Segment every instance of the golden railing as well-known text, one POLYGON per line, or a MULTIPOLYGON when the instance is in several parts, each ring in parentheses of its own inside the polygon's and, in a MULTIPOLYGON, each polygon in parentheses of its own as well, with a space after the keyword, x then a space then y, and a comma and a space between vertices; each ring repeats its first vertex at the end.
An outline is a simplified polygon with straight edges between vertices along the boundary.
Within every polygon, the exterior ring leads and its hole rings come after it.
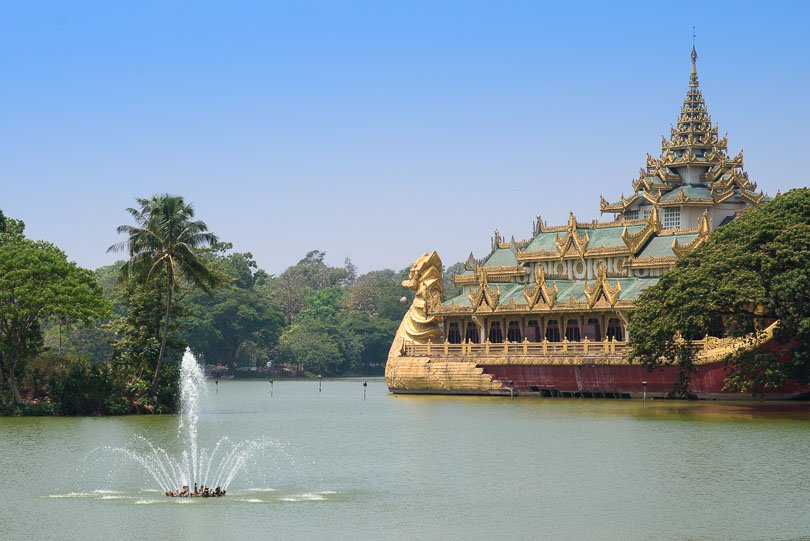
MULTIPOLYGON (((447 342, 434 344, 424 344, 404 343, 403 355, 409 357, 515 356, 551 357, 568 356, 613 356, 622 357, 627 355, 631 349, 630 342, 610 339, 595 342, 585 338, 581 341, 568 341, 552 342, 545 340, 541 342, 514 342, 492 343, 488 341, 483 343, 466 342, 457 344, 447 342)), ((730 345, 739 343, 740 339, 726 338, 716 338, 707 336, 703 339, 692 341, 693 347, 701 354, 727 349, 730 345)))
POLYGON ((625 355, 630 349, 629 343, 625 341, 608 340, 600 341, 591 341, 587 339, 577 342, 565 340, 558 342, 530 342, 526 340, 522 342, 485 343, 473 343, 469 342, 454 344, 447 342, 439 344, 423 344, 405 343, 403 354, 410 357, 424 356, 439 357, 478 356, 486 355, 531 356, 590 355, 625 355))

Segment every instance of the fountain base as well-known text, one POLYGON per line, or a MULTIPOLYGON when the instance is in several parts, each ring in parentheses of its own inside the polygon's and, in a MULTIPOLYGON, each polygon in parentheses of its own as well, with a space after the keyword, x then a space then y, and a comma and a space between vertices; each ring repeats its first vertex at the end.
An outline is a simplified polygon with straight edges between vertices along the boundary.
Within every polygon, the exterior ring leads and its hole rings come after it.
POLYGON ((164 494, 169 497, 192 498, 200 497, 201 498, 212 498, 226 496, 226 490, 222 490, 219 486, 212 490, 205 486, 199 488, 195 485, 194 491, 191 491, 188 486, 183 486, 180 490, 174 491, 168 491, 164 494))

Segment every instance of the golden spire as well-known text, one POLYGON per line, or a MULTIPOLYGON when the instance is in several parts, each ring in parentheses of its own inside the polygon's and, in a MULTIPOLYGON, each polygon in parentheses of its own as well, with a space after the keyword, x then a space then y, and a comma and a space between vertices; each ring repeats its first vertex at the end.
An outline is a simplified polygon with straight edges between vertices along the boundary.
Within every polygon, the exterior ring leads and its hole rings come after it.
POLYGON ((696 63, 698 56, 696 52, 695 43, 695 28, 693 25, 693 47, 691 53, 692 65, 691 69, 690 82, 690 88, 694 88, 698 87, 698 79, 697 74, 696 63))

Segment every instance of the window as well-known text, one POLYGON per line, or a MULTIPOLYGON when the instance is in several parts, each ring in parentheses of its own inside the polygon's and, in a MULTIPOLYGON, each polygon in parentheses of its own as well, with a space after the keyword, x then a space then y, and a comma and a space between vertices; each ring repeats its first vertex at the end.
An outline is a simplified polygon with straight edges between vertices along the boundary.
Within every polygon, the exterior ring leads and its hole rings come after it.
POLYGON ((628 220, 635 220, 639 218, 639 212, 638 210, 634 210, 632 211, 626 211, 624 215, 625 219, 628 220))
POLYGON ((591 341, 601 341, 601 331, 599 321, 600 320, 593 318, 587 320, 587 323, 583 330, 583 334, 591 341))
POLYGON ((503 343, 503 336, 500 324, 499 322, 493 322, 490 327, 489 340, 492 343, 503 343))
POLYGON ((519 342, 522 340, 521 335, 521 331, 520 327, 519 322, 515 321, 510 321, 508 325, 507 338, 509 342, 519 342))
POLYGON ((566 326, 566 330, 565 334, 568 341, 576 342, 580 341, 580 329, 578 320, 574 319, 569 319, 566 326))
POLYGON ((458 322, 450 322, 447 337, 447 341, 452 344, 457 344, 461 343, 461 336, 458 322))
POLYGON ((558 323, 556 320, 548 321, 546 328, 546 339, 550 342, 560 342, 560 331, 558 323))
POLYGON ((475 323, 469 322, 471 323, 467 323, 466 334, 465 339, 472 343, 479 343, 479 332, 478 327, 475 323))
POLYGON ((539 325, 537 320, 529 320, 527 324, 527 328, 526 333, 527 339, 531 342, 538 342, 540 339, 541 333, 539 325))
POLYGON ((617 341, 624 341, 624 335, 621 323, 617 318, 612 318, 608 321, 607 332, 607 339, 613 339, 617 341))
POLYGON ((648 207, 643 209, 642 210, 642 216, 645 220, 649 218, 652 212, 652 209, 648 207))
POLYGON ((663 229, 675 229, 680 228, 681 218, 681 211, 680 207, 665 207, 663 213, 663 229))

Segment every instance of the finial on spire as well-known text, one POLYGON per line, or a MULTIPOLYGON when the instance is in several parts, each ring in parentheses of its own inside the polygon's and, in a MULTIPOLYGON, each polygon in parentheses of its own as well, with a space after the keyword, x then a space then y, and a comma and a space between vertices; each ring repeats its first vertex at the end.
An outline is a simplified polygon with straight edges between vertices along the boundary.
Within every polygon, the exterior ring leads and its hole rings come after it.
POLYGON ((695 46, 695 41, 696 35, 695 30, 695 26, 693 26, 693 47, 691 53, 692 65, 690 79, 690 87, 698 87, 698 82, 696 66, 696 62, 698 57, 695 46))

